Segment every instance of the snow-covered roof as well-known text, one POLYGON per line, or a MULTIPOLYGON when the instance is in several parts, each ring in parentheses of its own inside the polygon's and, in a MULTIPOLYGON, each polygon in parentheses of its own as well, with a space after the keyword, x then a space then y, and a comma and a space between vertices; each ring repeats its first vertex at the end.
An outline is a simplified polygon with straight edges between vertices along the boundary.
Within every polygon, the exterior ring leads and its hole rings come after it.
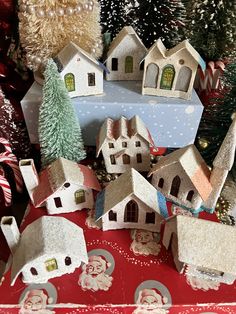
POLYGON ((123 116, 118 120, 114 120, 108 117, 104 122, 100 130, 99 135, 97 139, 97 156, 98 156, 105 142, 110 141, 114 141, 120 138, 126 139, 130 139, 134 136, 139 135, 152 146, 154 146, 153 140, 149 132, 144 123, 137 115, 136 115, 129 120, 123 116))
POLYGON ((35 206, 40 206, 45 200, 51 196, 63 186, 66 182, 71 183, 77 184, 79 186, 84 186, 92 189, 98 191, 102 190, 95 175, 92 169, 85 166, 61 157, 56 160, 40 173, 39 178, 39 185, 34 189, 33 196, 35 206))
POLYGON ((111 209, 125 199, 130 196, 134 196, 151 209, 149 210, 153 210, 161 215, 161 214, 158 202, 158 195, 156 190, 139 172, 132 168, 131 168, 106 187, 103 195, 104 201, 103 205, 104 205, 103 211, 99 211, 99 213, 96 213, 96 219, 98 219, 105 214, 111 209))
POLYGON ((148 55, 153 49, 157 49, 163 57, 164 59, 168 59, 171 55, 172 56, 182 50, 187 50, 189 53, 198 64, 199 64, 203 71, 206 69, 206 65, 205 62, 200 55, 193 47, 189 42, 188 40, 185 40, 181 42, 174 47, 168 50, 164 45, 161 40, 162 39, 158 39, 150 48, 147 53, 145 59, 148 55))
POLYGON ((148 175, 149 176, 155 173, 164 168, 167 168, 166 171, 168 171, 168 167, 170 165, 178 163, 182 166, 183 172, 187 175, 198 192, 203 200, 206 201, 212 190, 212 187, 210 181, 210 171, 207 166, 196 147, 192 143, 191 145, 184 147, 173 152, 165 156, 160 158, 158 162, 150 171, 148 175))
POLYGON ((123 40, 126 36, 132 36, 136 41, 140 48, 143 49, 143 50, 145 54, 147 50, 146 48, 139 37, 135 31, 132 26, 125 26, 116 36, 112 42, 109 48, 108 53, 107 52, 108 57, 113 53, 115 49, 123 40))
POLYGON ((177 215, 166 222, 167 226, 174 224, 174 227, 170 227, 173 232, 177 231, 178 243, 178 260, 187 264, 193 265, 231 274, 236 275, 236 265, 235 261, 236 251, 236 228, 215 222, 187 216, 177 215), (229 240, 233 244, 229 245, 229 240))
POLYGON ((13 256, 13 259, 11 275, 11 283, 13 286, 19 274, 23 271, 25 266, 29 267, 30 262, 36 264, 38 258, 45 256, 45 261, 49 255, 49 257, 67 256, 78 259, 86 264, 88 260, 86 246, 82 228, 62 217, 42 216, 26 227, 21 235, 20 242, 13 256))

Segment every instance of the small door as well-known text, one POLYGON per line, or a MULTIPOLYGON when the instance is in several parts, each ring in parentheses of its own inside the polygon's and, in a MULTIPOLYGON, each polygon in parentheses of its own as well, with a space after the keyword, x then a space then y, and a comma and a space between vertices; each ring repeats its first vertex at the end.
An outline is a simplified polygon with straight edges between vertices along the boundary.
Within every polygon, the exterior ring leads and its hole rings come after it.
POLYGON ((55 258, 45 261, 45 267, 48 272, 54 271, 54 270, 58 269, 58 267, 57 262, 55 258))
POLYGON ((88 86, 95 86, 95 73, 88 73, 88 86))
POLYGON ((133 73, 133 57, 131 56, 127 56, 125 60, 125 73, 133 73))
POLYGON ((153 63, 151 63, 147 66, 145 78, 145 82, 144 87, 151 88, 157 88, 157 84, 159 71, 159 67, 155 64, 153 63))
POLYGON ((78 190, 75 192, 75 200, 76 204, 84 203, 85 201, 85 191, 82 189, 78 190))
POLYGON ((112 58, 111 63, 112 72, 113 71, 118 71, 118 58, 112 58))
POLYGON ((70 92, 75 91, 75 78, 73 74, 71 73, 67 73, 64 77, 65 85, 69 93, 70 92))
POLYGON ((123 164, 130 164, 130 156, 126 154, 125 153, 122 157, 123 161, 123 164))
POLYGON ((170 90, 172 89, 172 87, 175 75, 175 70, 173 66, 172 65, 168 65, 163 68, 161 80, 160 87, 161 89, 170 90))
POLYGON ((188 67, 187 66, 183 66, 180 70, 178 76, 176 84, 175 90, 186 92, 188 91, 190 82, 191 80, 192 74, 192 70, 188 67))
POLYGON ((179 190, 180 186, 181 180, 179 176, 175 176, 172 182, 170 194, 175 197, 178 197, 179 190))

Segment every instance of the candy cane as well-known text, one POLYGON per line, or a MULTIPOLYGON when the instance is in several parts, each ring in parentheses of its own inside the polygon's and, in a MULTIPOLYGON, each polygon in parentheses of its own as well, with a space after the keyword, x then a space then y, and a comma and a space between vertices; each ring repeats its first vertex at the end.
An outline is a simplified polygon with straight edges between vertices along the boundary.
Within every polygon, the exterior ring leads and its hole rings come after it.
POLYGON ((12 197, 11 188, 9 183, 5 177, 5 174, 2 168, 0 168, 0 186, 2 189, 4 196, 5 202, 5 206, 10 206, 11 204, 12 197))
POLYGON ((0 162, 4 163, 10 166, 13 171, 14 176, 15 180, 16 188, 18 192, 22 192, 23 188, 23 182, 20 170, 18 164, 17 159, 15 155, 7 151, 1 154, 0 155, 0 162))
POLYGON ((4 138, 0 137, 0 143, 3 144, 6 151, 11 153, 12 151, 11 146, 9 142, 9 141, 4 138))

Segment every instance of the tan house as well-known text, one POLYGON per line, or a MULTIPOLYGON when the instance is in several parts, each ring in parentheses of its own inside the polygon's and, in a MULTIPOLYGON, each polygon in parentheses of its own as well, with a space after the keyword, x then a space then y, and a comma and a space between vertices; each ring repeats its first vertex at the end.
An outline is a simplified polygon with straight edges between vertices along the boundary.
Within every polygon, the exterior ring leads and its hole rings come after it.
POLYGON ((118 120, 114 120, 110 118, 106 119, 101 128, 97 140, 97 158, 101 151, 102 152, 107 172, 110 173, 124 173, 127 169, 133 168, 139 171, 149 171, 150 167, 150 146, 154 146, 154 143, 148 130, 141 119, 137 115, 129 120, 123 116, 118 120))
POLYGON ((185 273, 191 276, 198 277, 207 280, 211 280, 228 284, 233 284, 236 278, 236 265, 235 261, 236 253, 236 228, 231 226, 225 225, 219 223, 187 216, 179 215, 171 218, 166 222, 163 238, 163 244, 167 249, 171 249, 177 270, 181 273, 185 273))
POLYGON ((205 63, 198 53, 186 39, 173 48, 168 50, 166 48, 160 39, 158 39, 149 50, 145 58, 144 71, 142 87, 142 95, 150 95, 172 97, 187 99, 191 99, 192 91, 197 70, 199 64, 204 71, 205 69, 205 63))
POLYGON ((134 169, 129 169, 114 181, 109 184, 103 191, 99 193, 96 202, 96 220, 102 220, 102 226, 103 230, 120 229, 128 228, 129 229, 142 229, 155 232, 160 231, 160 225, 162 220, 164 219, 161 214, 161 210, 159 206, 159 200, 157 191, 143 176, 134 169))
POLYGON ((143 65, 142 61, 147 52, 146 48, 137 34, 131 26, 125 26, 118 34, 112 42, 110 46, 107 54, 106 65, 107 70, 106 75, 106 80, 142 80, 143 72, 143 65))

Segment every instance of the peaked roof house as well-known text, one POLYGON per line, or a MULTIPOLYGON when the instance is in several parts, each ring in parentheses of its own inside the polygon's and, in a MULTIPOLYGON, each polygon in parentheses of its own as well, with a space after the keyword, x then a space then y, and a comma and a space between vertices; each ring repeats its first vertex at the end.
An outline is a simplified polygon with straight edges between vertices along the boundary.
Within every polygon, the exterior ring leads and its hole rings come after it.
POLYGON ((186 39, 173 48, 168 50, 159 38, 151 47, 144 59, 145 62, 144 67, 144 71, 142 87, 142 95, 151 95, 171 97, 177 97, 187 99, 191 99, 192 91, 195 78, 197 72, 198 64, 205 71, 205 63, 198 53, 186 39))
POLYGON ((185 272, 187 274, 196 277, 202 278, 206 280, 212 280, 228 284, 232 284, 236 278, 236 266, 235 262, 236 250, 236 228, 231 226, 225 225, 219 223, 187 216, 179 215, 171 218, 166 221, 163 239, 164 246, 171 249, 177 270, 181 273, 185 272), (233 245, 229 245, 229 239, 232 244, 233 245))
POLYGON ((147 51, 146 48, 137 34, 131 26, 125 26, 118 34, 112 42, 107 53, 106 66, 108 70, 106 74, 106 80, 141 80, 143 73, 143 64, 141 62, 147 51))
POLYGON ((83 263, 88 263, 87 250, 82 228, 62 217, 57 217, 43 216, 33 222, 25 228, 21 235, 20 234, 16 223, 14 217, 3 217, 1 221, 1 227, 12 252, 13 258, 11 273, 11 285, 13 285, 22 272, 23 277, 22 279, 24 283, 45 283, 51 278, 62 276, 64 274, 71 273, 83 263))
POLYGON ((134 169, 131 168, 106 187, 103 191, 99 193, 96 201, 95 214, 96 220, 102 220, 102 226, 103 230, 131 228, 143 229, 153 231, 160 231, 160 226, 161 222, 167 215, 167 209, 163 198, 147 180, 139 173, 134 169))
POLYGON ((20 169, 28 191, 31 200, 35 207, 39 207, 46 206, 49 214, 54 214, 71 212, 85 208, 93 209, 94 201, 93 190, 100 191, 101 189, 96 177, 93 171, 87 167, 61 157, 55 161, 46 168, 38 175, 32 159, 22 160, 20 162, 20 169))
POLYGON ((95 59, 88 53, 81 48, 76 45, 72 42, 71 42, 61 50, 54 60, 58 66, 58 70, 61 76, 64 81, 70 96, 73 97, 90 95, 103 94, 103 72, 107 70, 104 65, 95 59))
POLYGON ((150 168, 150 146, 154 146, 153 140, 148 130, 139 116, 135 115, 130 120, 123 116, 119 120, 115 120, 108 118, 105 120, 100 130, 97 140, 97 157, 102 152, 105 163, 106 169, 108 173, 122 173, 130 168, 134 168, 139 171, 148 171, 150 168))

